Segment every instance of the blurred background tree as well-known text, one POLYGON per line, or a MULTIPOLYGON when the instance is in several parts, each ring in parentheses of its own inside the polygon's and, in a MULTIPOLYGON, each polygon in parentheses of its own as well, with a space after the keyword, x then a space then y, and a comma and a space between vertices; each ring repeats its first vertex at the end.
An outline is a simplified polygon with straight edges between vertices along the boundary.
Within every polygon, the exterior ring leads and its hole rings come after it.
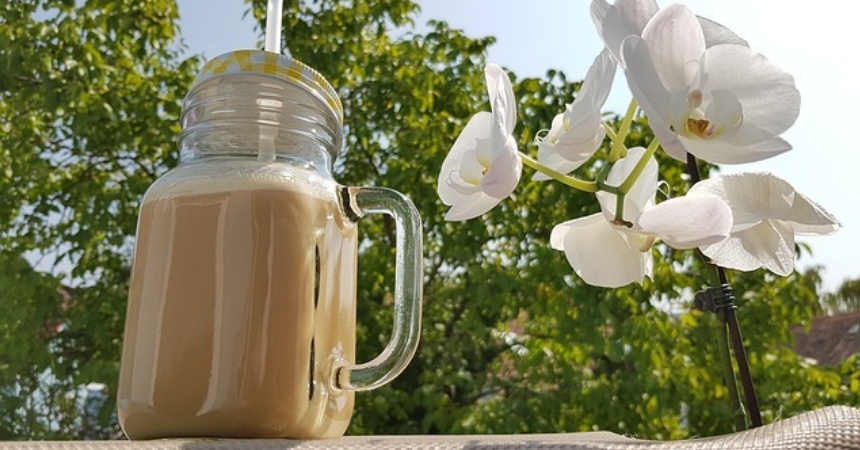
MULTIPOLYGON (((103 383, 112 394, 118 367, 131 251, 139 199, 153 179, 176 163, 177 153, 173 139, 179 129, 180 102, 197 69, 198 59, 180 59, 176 4, 171 0, 124 1, 17 0, 0 4, 0 229, 3 264, 17 269, 2 272, 3 285, 16 287, 0 291, 0 301, 5 307, 0 323, 3 351, 0 358, 3 385, 0 389, 0 436, 24 438, 110 436, 110 432, 91 434, 81 422, 79 410, 86 406, 86 386, 92 382, 103 383), (50 276, 22 266, 24 256, 50 276), (69 279, 75 290, 63 289, 58 280, 69 279), (71 294, 61 300, 59 289, 71 294)), ((101 429, 110 423, 110 400, 98 414, 101 429)))
POLYGON ((835 293, 827 293, 822 300, 822 305, 825 310, 832 313, 843 313, 860 311, 860 279, 849 279, 844 281, 835 293))
MULTIPOLYGON (((440 21, 416 28, 418 4, 408 0, 285 0, 284 37, 295 57, 322 72, 340 92, 346 111, 347 145, 334 171, 343 184, 390 186, 412 197, 425 221, 425 309, 421 348, 406 372, 388 387, 359 395, 350 434, 555 432, 600 429, 651 438, 675 438, 732 432, 733 413, 715 351, 716 319, 692 309, 692 294, 703 286, 702 267, 693 254, 657 246, 654 281, 610 291, 587 286, 573 274, 562 253, 548 248, 551 226, 597 210, 594 198, 551 183, 521 183, 514 196, 483 217, 463 223, 448 223, 435 192, 437 172, 450 146, 472 113, 488 109, 482 71, 492 38, 472 38, 440 21)), ((112 416, 131 252, 139 199, 150 182, 176 164, 178 153, 174 143, 182 99, 201 62, 183 55, 173 0, 17 0, 0 6, 0 217, 0 353, 0 439, 105 438, 119 434, 112 416)), ((817 268, 781 279, 761 272, 731 274, 763 411, 767 422, 831 403, 859 404, 860 384, 856 360, 833 369, 811 365, 793 353, 790 324, 807 324, 820 310, 817 268)), ((366 219, 360 226, 365 239, 359 266, 359 359, 375 356, 387 340, 391 321, 389 294, 393 281, 393 235, 385 219, 366 219)), ((521 149, 533 152, 532 139, 574 96, 579 84, 551 69, 542 79, 515 79, 520 121, 516 131, 521 149)), ((673 186, 682 186, 683 167, 666 159, 660 173, 673 186)), ((639 119, 632 137, 633 145, 651 142, 644 119, 639 119)), ((248 2, 255 19, 263 20, 265 1, 248 2)))

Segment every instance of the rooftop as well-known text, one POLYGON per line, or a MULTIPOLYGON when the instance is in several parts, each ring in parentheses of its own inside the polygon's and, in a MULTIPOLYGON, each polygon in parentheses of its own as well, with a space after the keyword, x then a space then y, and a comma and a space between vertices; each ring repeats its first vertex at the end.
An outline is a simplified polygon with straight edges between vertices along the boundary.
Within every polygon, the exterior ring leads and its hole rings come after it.
POLYGON ((854 354, 860 354, 860 311, 853 312, 815 318, 808 332, 801 326, 795 326, 792 330, 796 339, 795 349, 799 355, 815 359, 821 366, 836 366, 854 354))

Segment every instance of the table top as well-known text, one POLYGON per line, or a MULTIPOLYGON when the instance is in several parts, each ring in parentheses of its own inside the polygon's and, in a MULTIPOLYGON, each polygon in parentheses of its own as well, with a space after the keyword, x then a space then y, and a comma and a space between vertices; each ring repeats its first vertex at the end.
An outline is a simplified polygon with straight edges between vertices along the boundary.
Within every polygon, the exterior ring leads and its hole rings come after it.
POLYGON ((287 449, 296 450, 339 449, 346 450, 401 450, 507 450, 522 449, 565 450, 669 450, 696 449, 700 450, 733 449, 773 450, 784 449, 829 450, 833 449, 860 450, 860 409, 843 406, 831 406, 799 415, 754 429, 716 437, 664 442, 633 439, 608 432, 511 435, 435 435, 413 436, 349 436, 335 439, 308 441, 277 439, 176 439, 141 441, 62 441, 0 442, 0 449, 23 450, 251 450, 287 449))

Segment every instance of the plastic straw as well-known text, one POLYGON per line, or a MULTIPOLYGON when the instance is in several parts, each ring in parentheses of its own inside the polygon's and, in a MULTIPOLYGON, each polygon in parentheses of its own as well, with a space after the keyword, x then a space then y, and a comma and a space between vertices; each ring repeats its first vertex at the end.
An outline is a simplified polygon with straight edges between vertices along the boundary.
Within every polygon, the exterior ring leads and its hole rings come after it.
POLYGON ((265 50, 269 52, 280 53, 281 49, 282 18, 283 6, 282 0, 269 0, 268 2, 266 20, 266 33, 265 50))
MULTIPOLYGON (((266 34, 265 51, 281 54, 281 39, 282 15, 283 7, 282 0, 268 0, 266 19, 266 34)), ((260 135, 258 160, 265 161, 274 161, 276 157, 275 144, 275 138, 277 133, 276 128, 269 126, 262 126, 260 130, 260 135)), ((264 116, 277 114, 263 113, 264 116)))

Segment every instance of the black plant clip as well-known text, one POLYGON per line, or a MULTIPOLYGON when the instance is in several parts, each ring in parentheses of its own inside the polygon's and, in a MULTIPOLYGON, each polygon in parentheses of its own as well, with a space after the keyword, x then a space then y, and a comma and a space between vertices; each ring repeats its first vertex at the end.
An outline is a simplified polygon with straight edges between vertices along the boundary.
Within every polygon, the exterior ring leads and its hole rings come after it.
POLYGON ((729 284, 724 284, 714 287, 710 287, 696 293, 694 300, 694 307, 699 310, 705 312, 716 313, 721 320, 725 321, 726 311, 737 309, 732 289, 729 284))

